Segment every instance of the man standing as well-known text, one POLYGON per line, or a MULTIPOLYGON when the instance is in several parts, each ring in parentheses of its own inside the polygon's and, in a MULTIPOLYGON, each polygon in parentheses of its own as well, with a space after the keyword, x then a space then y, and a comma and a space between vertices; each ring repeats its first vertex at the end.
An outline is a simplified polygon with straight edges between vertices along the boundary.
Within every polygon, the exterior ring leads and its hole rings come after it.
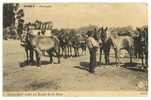
POLYGON ((99 46, 98 42, 94 39, 93 34, 93 32, 92 31, 88 31, 87 45, 89 49, 90 57, 90 62, 89 71, 90 73, 94 73, 95 72, 96 62, 96 53, 97 49, 99 46))

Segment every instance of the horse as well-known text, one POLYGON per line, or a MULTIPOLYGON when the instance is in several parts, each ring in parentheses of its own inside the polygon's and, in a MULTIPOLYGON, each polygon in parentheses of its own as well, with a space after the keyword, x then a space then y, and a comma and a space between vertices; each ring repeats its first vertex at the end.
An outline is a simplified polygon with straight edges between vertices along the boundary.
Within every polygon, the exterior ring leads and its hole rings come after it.
POLYGON ((113 43, 111 37, 107 32, 107 28, 108 30, 107 26, 106 28, 101 27, 103 28, 98 29, 98 32, 95 28, 96 33, 95 38, 96 36, 99 43, 100 49, 100 50, 99 64, 101 64, 102 57, 102 53, 104 53, 105 62, 106 64, 110 64, 109 55, 111 46, 113 46, 113 43))
POLYGON ((70 50, 71 52, 71 48, 68 47, 71 47, 71 44, 69 40, 70 40, 67 32, 65 31, 67 30, 62 29, 60 32, 59 36, 58 36, 60 43, 60 55, 64 56, 65 58, 71 55, 71 54, 70 50), (70 55, 69 53, 70 52, 70 55))
POLYGON ((64 37, 65 41, 65 45, 64 43, 65 47, 65 56, 67 57, 71 57, 72 55, 72 39, 70 35, 70 33, 66 33, 64 37))
POLYGON ((135 47, 136 50, 137 48, 137 54, 138 52, 140 59, 141 57, 142 62, 142 66, 144 66, 144 55, 145 57, 145 63, 147 66, 148 62, 148 27, 143 27, 145 28, 136 28, 136 30, 138 33, 138 35, 134 37, 135 39, 135 44, 136 42, 135 47))
POLYGON ((105 64, 109 64, 110 62, 109 57, 110 49, 112 45, 112 41, 110 36, 108 35, 107 30, 109 28, 105 27, 107 28, 100 27, 102 28, 95 28, 93 32, 93 36, 95 39, 95 41, 96 39, 99 45, 99 50, 100 48, 99 53, 100 51, 99 60, 99 64, 102 64, 101 59, 102 61, 102 53, 104 53, 105 63, 105 64))
POLYGON ((28 64, 32 64, 34 60, 33 57, 34 53, 33 55, 34 52, 32 51, 34 51, 30 42, 29 43, 30 39, 29 41, 30 37, 29 39, 29 33, 27 31, 23 31, 22 35, 21 33, 21 39, 20 37, 21 41, 21 44, 19 44, 23 47, 24 47, 26 55, 26 61, 24 61, 28 64))
POLYGON ((78 36, 76 36, 76 31, 74 30, 68 30, 62 29, 60 32, 59 37, 58 35, 60 42, 60 55, 64 56, 65 58, 73 56, 79 56, 79 51, 78 53, 79 49, 79 45, 78 36), (74 53, 73 51, 74 49, 74 53))
POLYGON ((82 49, 81 55, 85 55, 86 53, 86 40, 82 40, 84 41, 80 41, 80 45, 81 51, 82 49))
POLYGON ((25 42, 24 43, 31 48, 36 52, 36 56, 37 66, 40 66, 41 65, 41 61, 39 60, 41 60, 42 52, 45 51, 47 52, 50 58, 50 63, 53 63, 53 60, 52 55, 53 57, 55 52, 57 59, 58 57, 58 63, 60 63, 59 47, 59 41, 57 37, 55 36, 41 36, 40 34, 40 30, 39 32, 36 30, 32 30, 32 31, 31 33, 26 35, 26 39, 27 38, 25 42), (39 35, 32 35, 34 34, 38 33, 37 34, 39 35), (26 44, 28 43, 31 45, 26 44))
POLYGON ((72 41, 69 37, 67 44, 67 56, 70 57, 72 56, 72 41))
POLYGON ((60 46, 59 49, 59 53, 62 57, 64 54, 64 47, 65 49, 64 43, 63 34, 61 32, 58 36, 59 41, 60 43, 59 42, 60 46))
POLYGON ((120 64, 120 58, 119 60, 120 56, 121 50, 125 49, 129 54, 130 58, 130 63, 132 63, 133 47, 134 43, 133 45, 133 41, 132 37, 128 36, 125 37, 119 36, 111 31, 110 30, 109 32, 107 27, 104 29, 103 27, 99 29, 100 33, 101 42, 100 51, 100 64, 101 62, 101 58, 102 52, 104 52, 106 64, 109 64, 110 63, 109 56, 110 50, 112 46, 115 53, 115 56, 116 64, 120 64))
POLYGON ((86 45, 87 38, 86 34, 82 34, 78 37, 76 37, 80 39, 78 39, 79 41, 78 40, 79 44, 79 48, 81 49, 80 55, 86 55, 86 53, 87 43, 86 45))
POLYGON ((132 38, 133 37, 127 36, 123 37, 119 36, 115 37, 112 37, 113 45, 113 47, 115 52, 116 64, 118 62, 120 65, 120 61, 119 57, 120 59, 121 50, 125 49, 128 53, 130 58, 130 63, 132 63, 132 58, 134 50, 134 42, 132 38))
POLYGON ((74 56, 76 57, 80 56, 79 50, 80 46, 80 41, 79 41, 77 36, 75 36, 72 41, 72 46, 74 50, 74 56))

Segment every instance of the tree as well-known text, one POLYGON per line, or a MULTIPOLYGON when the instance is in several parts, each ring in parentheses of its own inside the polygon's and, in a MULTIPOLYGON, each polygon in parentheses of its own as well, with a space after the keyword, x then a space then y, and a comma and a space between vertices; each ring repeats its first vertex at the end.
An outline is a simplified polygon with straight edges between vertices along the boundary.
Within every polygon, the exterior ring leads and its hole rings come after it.
POLYGON ((16 35, 20 36, 22 33, 24 21, 22 18, 24 17, 24 13, 23 9, 19 9, 19 4, 11 3, 5 3, 3 6, 3 28, 9 27, 11 27, 9 28, 13 30, 10 30, 10 35, 14 37, 14 35, 16 35), (16 31, 17 31, 18 34, 16 34, 16 31), (15 30, 15 31, 11 31, 14 30, 15 30))
POLYGON ((20 37, 22 33, 24 27, 24 23, 23 16, 24 18, 24 13, 23 9, 19 9, 18 5, 19 6, 17 3, 14 8, 15 16, 15 20, 17 24, 16 26, 17 30, 17 35, 20 37))
POLYGON ((3 6, 3 28, 5 28, 15 24, 15 17, 14 8, 14 4, 10 3, 5 3, 3 6))

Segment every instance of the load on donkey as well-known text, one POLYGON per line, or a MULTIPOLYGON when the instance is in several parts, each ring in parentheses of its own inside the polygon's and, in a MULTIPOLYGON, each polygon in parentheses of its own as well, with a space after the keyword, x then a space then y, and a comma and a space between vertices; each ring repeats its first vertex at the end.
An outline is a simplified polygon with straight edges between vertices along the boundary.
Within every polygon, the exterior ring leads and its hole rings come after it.
POLYGON ((51 36, 50 34, 51 30, 45 29, 38 29, 28 26, 23 32, 23 33, 21 37, 21 44, 25 49, 25 50, 27 57, 27 64, 31 64, 33 61, 33 57, 34 53, 33 55, 34 51, 36 55, 36 62, 37 66, 40 66, 41 64, 41 58, 43 54, 42 52, 47 52, 50 58, 50 63, 53 63, 53 58, 51 57, 56 56, 58 59, 58 63, 60 63, 59 46, 59 41, 57 37, 52 35, 51 36), (46 33, 50 35, 46 35, 45 35, 46 33), (30 55, 30 59, 29 57, 30 55))

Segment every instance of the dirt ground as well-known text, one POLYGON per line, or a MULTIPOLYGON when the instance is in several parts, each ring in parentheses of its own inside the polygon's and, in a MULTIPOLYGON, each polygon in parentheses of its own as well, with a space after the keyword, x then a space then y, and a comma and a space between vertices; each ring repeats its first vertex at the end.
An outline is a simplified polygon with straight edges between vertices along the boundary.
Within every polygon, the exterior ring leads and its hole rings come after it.
MULTIPOLYGON (((83 56, 70 58, 66 59, 65 58, 61 58, 61 64, 47 64, 49 63, 45 62, 50 60, 46 57, 43 57, 42 60, 45 61, 42 66, 40 69, 35 66, 28 66, 20 67, 20 63, 21 63, 25 60, 26 56, 25 55, 24 48, 20 46, 19 41, 13 40, 9 40, 5 41, 4 39, 3 44, 3 90, 6 91, 73 91, 90 91, 94 90, 99 91, 118 91, 120 90, 125 91, 136 90, 140 91, 144 90, 147 91, 148 87, 148 73, 146 72, 141 71, 137 70, 136 64, 132 65, 121 65, 121 67, 117 67, 114 63, 110 65, 105 65, 103 64, 99 66, 97 66, 95 74, 90 74, 87 70, 87 69, 89 62, 89 55, 87 51, 87 54, 83 56)), ((122 62, 128 62, 128 58, 123 59, 125 58, 121 59, 122 62)), ((112 62, 115 62, 114 57, 110 57, 112 62)), ((135 60, 135 62, 140 62, 139 60, 135 60)))

